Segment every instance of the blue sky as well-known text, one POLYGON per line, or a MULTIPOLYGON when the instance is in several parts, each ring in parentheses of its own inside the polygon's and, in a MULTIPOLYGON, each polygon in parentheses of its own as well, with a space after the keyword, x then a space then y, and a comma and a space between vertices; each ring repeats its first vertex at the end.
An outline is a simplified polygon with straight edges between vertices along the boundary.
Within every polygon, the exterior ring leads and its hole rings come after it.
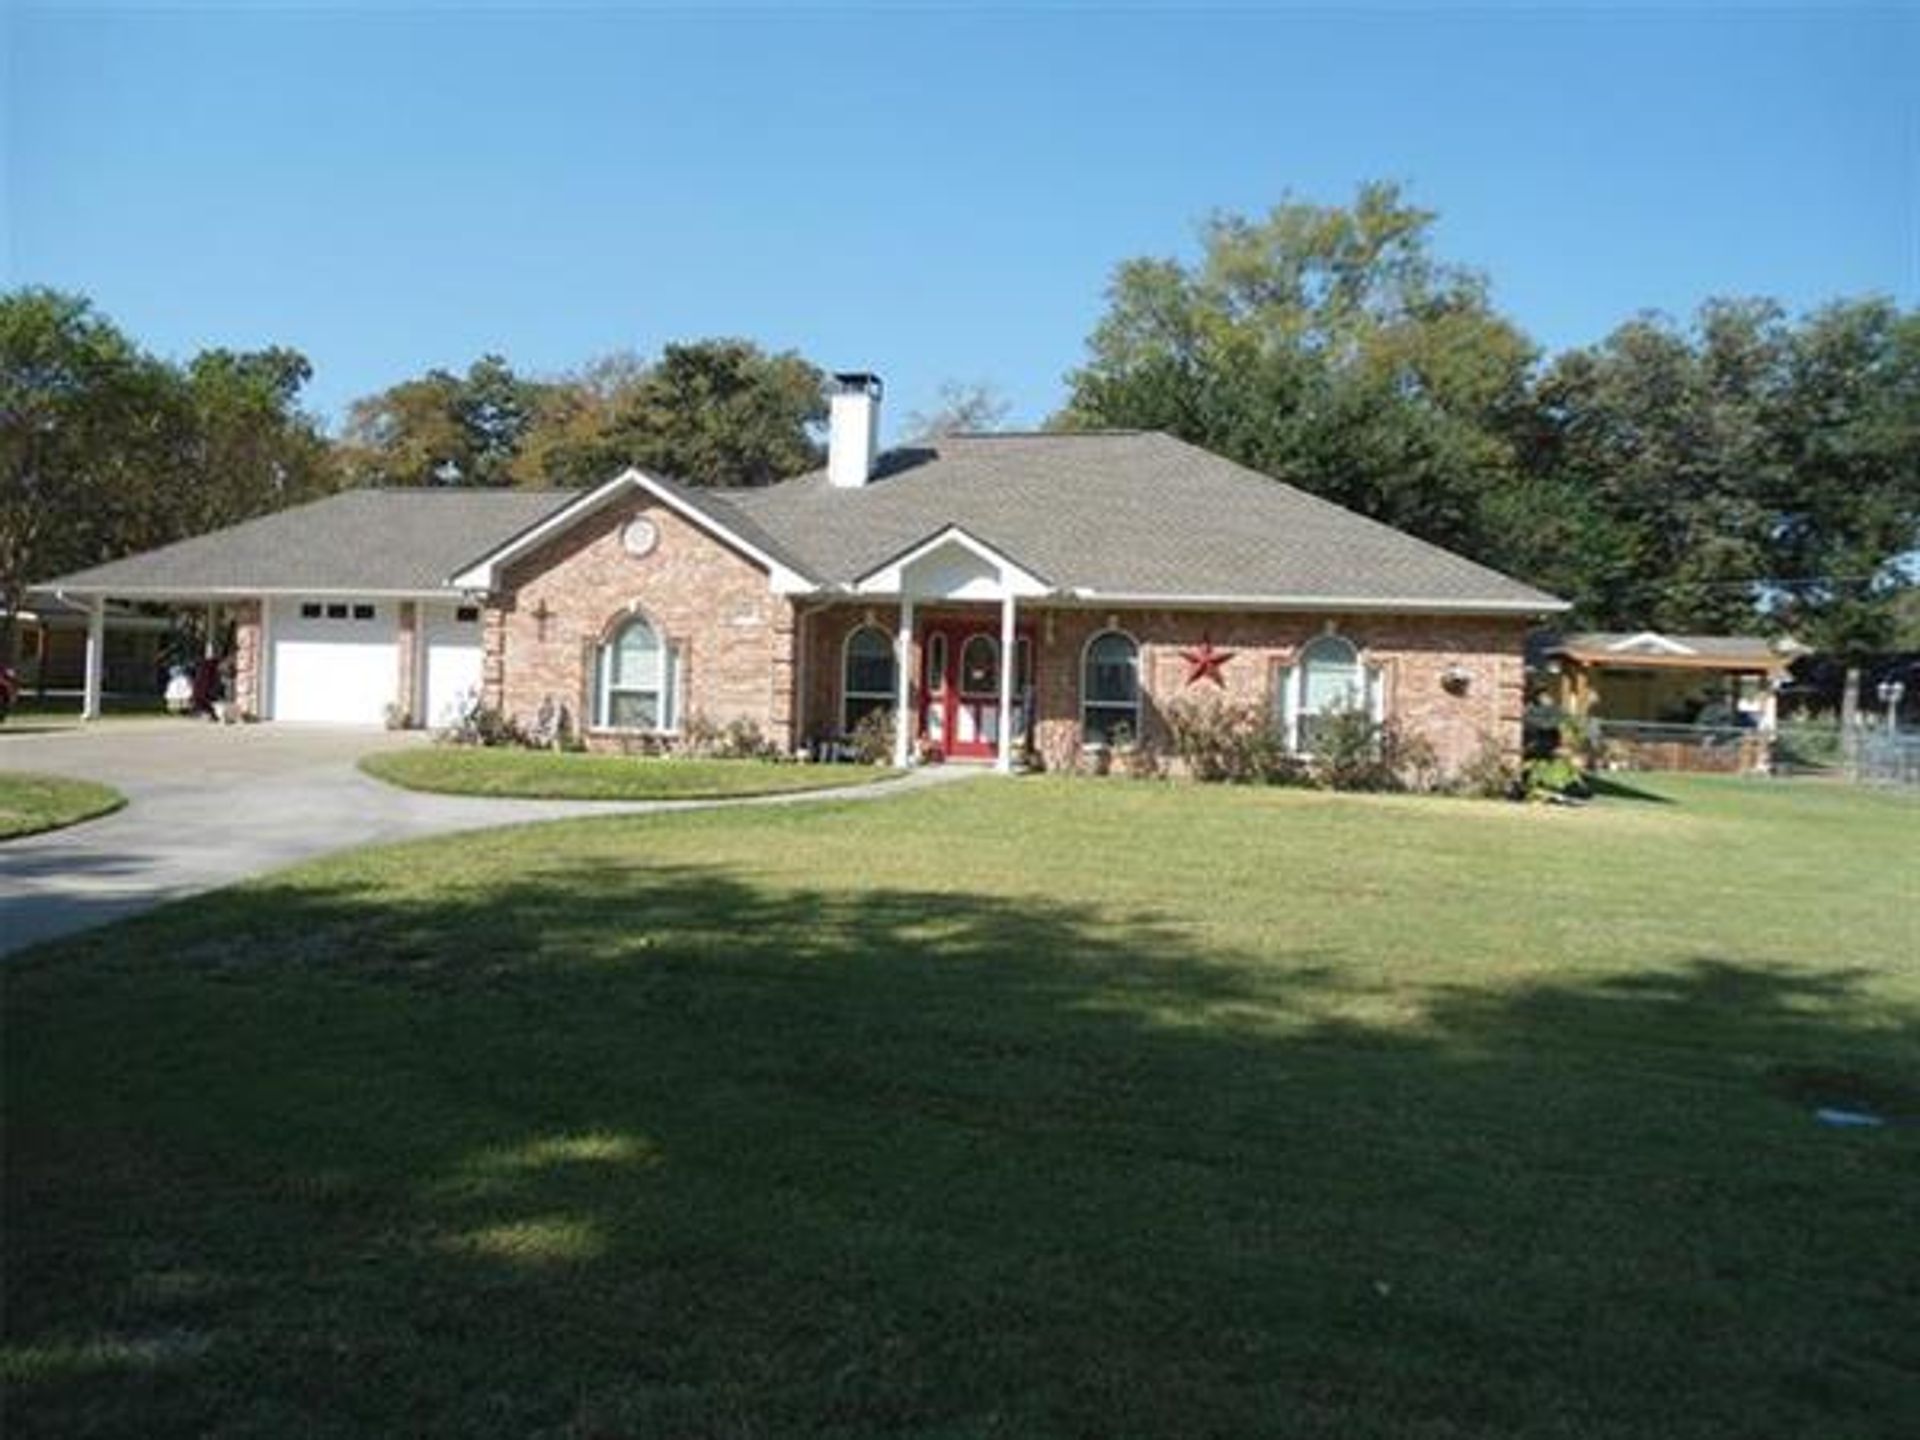
POLYGON ((4 278, 80 290, 156 351, 290 343, 316 364, 310 402, 322 415, 404 376, 497 349, 525 372, 556 372, 611 350, 727 333, 886 376, 896 418, 952 377, 995 382, 1029 423, 1058 405, 1116 261, 1137 254, 1191 254, 1196 221, 1214 208, 1260 211, 1284 194, 1343 202, 1363 178, 1397 178, 1439 215, 1441 253, 1487 271, 1499 305, 1549 348, 1589 342, 1645 306, 1684 314, 1710 294, 1770 294, 1796 307, 1863 292, 1920 295, 1920 10, 1609 11, 1110 7, 527 8, 230 5, 101 9, 10 0, 4 31, 4 278))

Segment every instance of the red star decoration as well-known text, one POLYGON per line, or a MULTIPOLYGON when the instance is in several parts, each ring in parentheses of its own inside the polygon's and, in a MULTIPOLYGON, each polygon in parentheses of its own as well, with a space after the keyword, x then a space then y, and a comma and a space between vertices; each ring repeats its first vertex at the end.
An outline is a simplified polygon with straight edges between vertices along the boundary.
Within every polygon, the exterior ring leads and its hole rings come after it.
POLYGON ((1188 667, 1186 685, 1191 686, 1209 679, 1224 690, 1224 681, 1221 670, 1225 663, 1235 655, 1235 651, 1215 649, 1209 638, 1204 636, 1201 645, 1180 652, 1188 667))

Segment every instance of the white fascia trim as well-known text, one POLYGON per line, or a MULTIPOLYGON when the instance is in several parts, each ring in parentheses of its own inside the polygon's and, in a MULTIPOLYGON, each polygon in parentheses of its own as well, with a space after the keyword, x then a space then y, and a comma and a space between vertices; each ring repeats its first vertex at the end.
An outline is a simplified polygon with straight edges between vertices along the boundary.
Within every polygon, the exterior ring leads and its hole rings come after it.
POLYGON ((90 597, 188 603, 206 600, 333 597, 409 600, 462 600, 463 593, 453 588, 423 588, 401 589, 370 587, 311 586, 177 587, 88 585, 56 588, 53 593, 64 599, 90 597))
POLYGON ((954 543, 1001 572, 1003 586, 1022 599, 1051 595, 1054 587, 1047 581, 957 525, 950 525, 852 582, 849 588, 856 595, 896 595, 901 593, 906 568, 943 546, 954 543))
POLYGON ((1570 611, 1571 602, 1547 599, 1539 601, 1469 601, 1441 599, 1295 595, 1211 595, 1108 592, 1082 587, 1064 593, 1065 603, 1087 606, 1142 606, 1173 609, 1192 608, 1371 613, 1450 614, 1502 616, 1533 616, 1570 611))
POLYGON ((780 594, 808 593, 817 588, 811 580, 788 567, 674 493, 657 479, 636 467, 631 467, 581 496, 449 578, 449 585, 459 591, 492 591, 501 566, 606 504, 628 487, 639 488, 700 529, 715 536, 753 560, 768 572, 770 587, 780 594))
POLYGON ((1619 653, 1647 646, 1651 646, 1676 655, 1697 655, 1696 650, 1656 632, 1642 631, 1614 643, 1606 648, 1612 653, 1619 653))

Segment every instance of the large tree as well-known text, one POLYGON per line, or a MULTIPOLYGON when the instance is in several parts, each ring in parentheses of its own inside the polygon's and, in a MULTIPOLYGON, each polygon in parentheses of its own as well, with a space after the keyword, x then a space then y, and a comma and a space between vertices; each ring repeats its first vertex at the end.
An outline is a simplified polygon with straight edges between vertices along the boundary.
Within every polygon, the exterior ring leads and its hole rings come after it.
POLYGON ((1794 324, 1774 302, 1713 300, 1687 326, 1653 315, 1629 321, 1596 346, 1563 354, 1541 375, 1528 469, 1596 515, 1615 545, 1616 564, 1586 553, 1568 591, 1593 623, 1697 630, 1786 629, 1823 648, 1855 652, 1891 642, 1897 592, 1912 584, 1911 554, 1920 543, 1920 318, 1879 300, 1835 304, 1794 324))
POLYGON ((1217 214, 1204 225, 1200 260, 1144 259, 1123 263, 1110 286, 1108 311, 1090 338, 1088 361, 1070 376, 1070 400, 1058 423, 1066 427, 1129 426, 1164 429, 1434 541, 1481 554, 1490 550, 1488 496, 1513 473, 1515 418, 1524 411, 1534 348, 1523 334, 1494 311, 1478 275, 1435 259, 1429 243, 1433 214, 1407 204, 1395 186, 1372 183, 1347 208, 1286 201, 1261 218, 1217 214))
POLYGON ((615 386, 598 391, 599 428, 556 459, 557 469, 545 477, 550 482, 593 483, 627 465, 637 465, 692 484, 721 487, 764 486, 814 467, 822 456, 812 431, 825 421, 824 374, 793 352, 770 354, 744 339, 712 339, 665 346, 659 361, 623 375, 615 386))
POLYGON ((461 376, 440 369, 397 384, 350 407, 345 439, 348 469, 358 483, 571 486, 595 485, 629 465, 639 465, 700 486, 766 485, 816 465, 821 455, 812 431, 824 420, 823 373, 793 353, 770 354, 745 340, 713 339, 666 346, 658 360, 649 363, 630 353, 614 354, 559 379, 532 381, 517 376, 499 356, 482 357, 461 376))
POLYGON ((355 483, 408 486, 447 485, 501 486, 515 482, 515 460, 546 399, 546 387, 521 379, 499 355, 486 355, 475 361, 462 376, 439 368, 352 403, 348 412, 343 445, 347 469, 355 483))
POLYGON ((310 367, 293 351, 207 352, 181 367, 150 357, 82 297, 33 287, 0 295, 0 606, 11 616, 28 586, 58 574, 176 539, 324 492, 334 481, 327 445, 297 401, 310 367))

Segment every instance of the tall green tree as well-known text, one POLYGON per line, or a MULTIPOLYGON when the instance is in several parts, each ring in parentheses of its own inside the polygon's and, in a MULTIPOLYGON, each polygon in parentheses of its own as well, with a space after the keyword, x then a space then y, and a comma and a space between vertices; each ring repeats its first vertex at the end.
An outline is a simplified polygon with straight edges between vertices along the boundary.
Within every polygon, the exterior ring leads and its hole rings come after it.
POLYGON ((567 457, 572 473, 548 478, 593 483, 631 463, 692 484, 721 487, 765 486, 818 465, 822 452, 812 432, 825 421, 824 373, 792 352, 770 354, 744 339, 712 339, 665 346, 659 361, 630 376, 610 397, 598 435, 567 457))
POLYGON ((456 485, 497 486, 515 483, 515 459, 548 398, 546 387, 517 376, 502 356, 488 354, 475 361, 462 376, 439 368, 352 403, 347 414, 343 447, 345 463, 354 483, 405 486, 456 485))
POLYGON ((10 615, 31 583, 325 493, 336 481, 330 448, 298 401, 311 367, 296 351, 278 348, 258 352, 208 351, 179 367, 148 355, 82 297, 36 287, 0 294, 0 603, 10 615))
POLYGON ((579 486, 596 484, 634 464, 701 486, 760 486, 803 472, 821 459, 813 431, 825 420, 824 374, 792 353, 769 354, 747 340, 711 339, 667 346, 655 362, 625 352, 599 359, 573 375, 535 382, 516 375, 500 356, 484 356, 461 375, 437 369, 352 404, 342 449, 355 484, 579 486))
POLYGON ((1260 218, 1221 214, 1205 223, 1199 262, 1147 258, 1122 264, 1109 289, 1109 309, 1090 338, 1088 361, 1069 376, 1070 401, 1057 423, 1068 427, 1135 426, 1167 430, 1367 514, 1472 554, 1498 548, 1486 528, 1502 516, 1486 499, 1515 470, 1514 433, 1527 402, 1534 346, 1494 310, 1480 276, 1434 258, 1431 245, 1432 213, 1408 204, 1392 184, 1369 184, 1345 208, 1288 200, 1260 218))
POLYGON ((1615 565, 1587 552, 1568 589, 1592 624, 1685 630, 1788 630, 1818 647, 1855 653, 1891 642, 1897 593, 1914 582, 1909 560, 1920 543, 1920 318, 1879 300, 1835 304, 1795 324, 1774 301, 1718 300, 1706 303, 1687 327, 1655 315, 1629 320, 1596 346, 1564 353, 1540 376, 1528 469, 1596 515, 1614 544, 1615 565))
POLYGON ((36 288, 0 295, 0 604, 11 617, 31 583, 109 556, 151 522, 158 473, 177 402, 169 374, 80 296, 36 288))

